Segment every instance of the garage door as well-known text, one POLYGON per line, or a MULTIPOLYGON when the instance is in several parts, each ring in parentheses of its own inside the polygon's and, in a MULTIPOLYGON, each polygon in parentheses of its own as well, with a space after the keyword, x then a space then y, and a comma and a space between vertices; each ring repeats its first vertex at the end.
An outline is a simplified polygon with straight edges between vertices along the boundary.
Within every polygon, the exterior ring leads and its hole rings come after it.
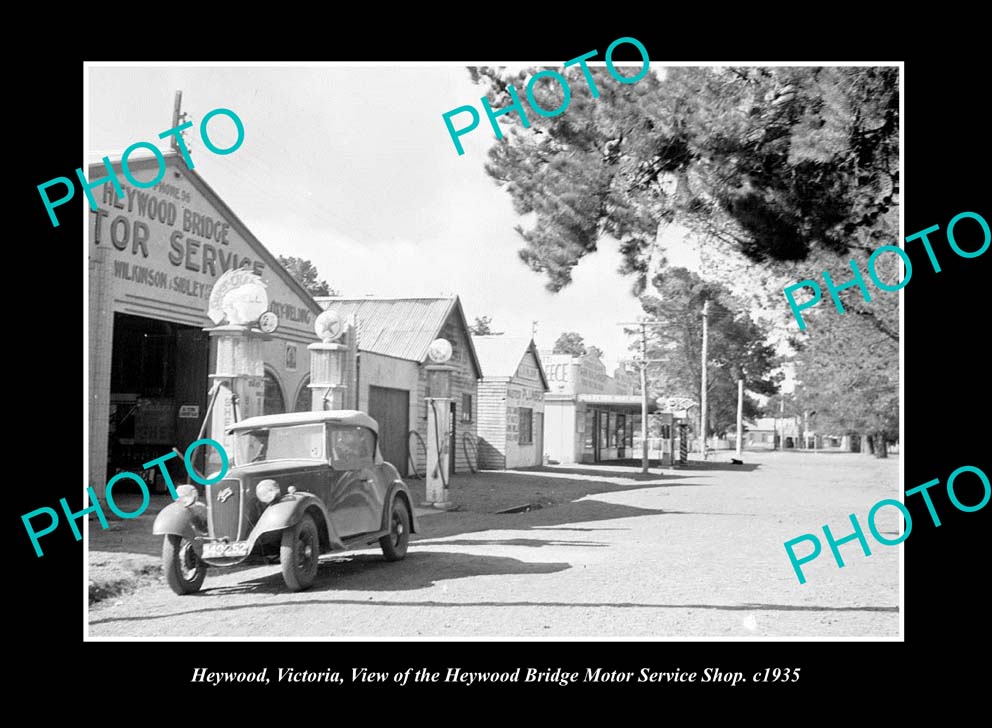
POLYGON ((369 415, 379 423, 379 445, 383 458, 394 465, 403 477, 408 475, 409 390, 370 386, 369 391, 369 415))

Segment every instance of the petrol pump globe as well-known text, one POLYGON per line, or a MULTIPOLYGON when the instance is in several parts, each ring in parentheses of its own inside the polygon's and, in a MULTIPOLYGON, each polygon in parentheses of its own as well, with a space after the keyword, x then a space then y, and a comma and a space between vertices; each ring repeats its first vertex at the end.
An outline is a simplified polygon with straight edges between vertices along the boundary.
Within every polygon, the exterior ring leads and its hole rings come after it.
POLYGON ((256 322, 269 306, 265 284, 259 276, 249 270, 239 269, 227 271, 219 278, 212 288, 208 306, 208 315, 215 324, 219 324, 226 319, 228 323, 236 325, 250 325, 256 322))
POLYGON ((450 384, 452 367, 446 364, 451 358, 453 351, 450 342, 442 337, 431 342, 428 349, 428 357, 433 363, 426 366, 427 371, 428 389, 432 398, 450 398, 450 384))

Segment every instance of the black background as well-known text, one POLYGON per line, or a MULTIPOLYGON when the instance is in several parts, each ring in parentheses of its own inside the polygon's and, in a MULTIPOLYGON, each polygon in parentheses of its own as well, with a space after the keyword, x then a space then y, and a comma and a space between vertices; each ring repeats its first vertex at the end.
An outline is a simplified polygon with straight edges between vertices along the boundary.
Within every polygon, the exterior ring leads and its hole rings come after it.
MULTIPOLYGON (((511 699, 520 693, 572 701, 623 692, 663 705, 718 695, 733 697, 732 707, 815 696, 855 699, 939 694, 948 689, 968 699, 984 674, 960 661, 960 654, 980 650, 988 638, 987 604, 981 599, 988 574, 989 546, 982 533, 990 510, 962 514, 949 505, 943 484, 932 490, 943 525, 934 529, 918 495, 907 499, 916 526, 906 544, 905 642, 355 643, 201 642, 185 643, 83 643, 85 590, 82 578, 82 547, 64 524, 45 540, 45 557, 36 559, 19 515, 77 492, 82 471, 76 426, 86 429, 77 388, 86 352, 75 337, 77 312, 85 308, 78 271, 86 261, 77 218, 52 229, 35 186, 83 165, 81 59, 19 78, 20 93, 31 108, 26 140, 7 139, 29 155, 11 181, 23 227, 16 248, 28 256, 38 281, 29 316, 56 325, 28 328, 26 311, 14 312, 22 324, 10 328, 36 340, 17 344, 50 364, 31 372, 35 394, 17 407, 25 427, 8 449, 10 461, 30 460, 9 483, 4 530, 11 546, 5 595, 16 617, 7 623, 21 649, 10 660, 26 684, 47 676, 60 699, 98 699, 107 719, 140 694, 151 711, 159 701, 191 706, 235 693, 257 698, 292 692, 305 702, 395 689, 410 698, 476 696, 480 691, 511 699), (586 667, 700 671, 707 666, 752 673, 768 667, 802 668, 799 683, 737 686, 706 684, 612 686, 608 685, 465 687, 461 685, 356 686, 270 685, 261 695, 255 687, 190 685, 193 666, 240 671, 281 665, 302 669, 339 669, 347 675, 353 666, 392 671, 408 668, 495 670, 557 667, 584 672, 586 667), (40 376, 51 383, 38 398, 40 376)), ((948 249, 943 233, 950 218, 967 209, 992 220, 987 181, 990 160, 983 63, 924 57, 921 45, 893 49, 888 56, 867 44, 844 55, 842 47, 827 43, 812 49, 796 44, 790 52, 750 37, 731 51, 721 44, 699 42, 675 53, 669 32, 646 31, 640 21, 618 31, 584 30, 584 37, 563 33, 506 34, 484 39, 467 32, 432 44, 419 35, 400 45, 382 43, 347 53, 339 40, 333 43, 335 58, 405 60, 568 59, 628 34, 642 41, 658 66, 670 59, 748 61, 808 60, 883 62, 905 60, 905 175, 902 185, 906 235, 938 223, 942 230, 931 238, 944 271, 935 275, 913 250, 914 276, 905 291, 904 489, 946 476, 963 464, 989 471, 986 417, 988 394, 984 304, 991 253, 974 259, 959 258, 948 249)), ((980 489, 967 490, 964 477, 959 497, 968 504, 981 499, 980 489)), ((267 58, 287 58, 288 54, 266 53, 267 58)))

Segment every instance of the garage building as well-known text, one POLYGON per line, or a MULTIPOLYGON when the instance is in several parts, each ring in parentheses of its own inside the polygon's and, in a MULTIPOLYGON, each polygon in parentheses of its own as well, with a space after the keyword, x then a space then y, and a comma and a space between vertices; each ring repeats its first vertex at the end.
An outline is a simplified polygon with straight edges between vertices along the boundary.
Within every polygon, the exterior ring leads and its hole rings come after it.
POLYGON ((478 384, 482 372, 459 298, 455 296, 434 298, 334 297, 317 297, 318 303, 326 309, 336 311, 343 320, 356 324, 358 360, 347 367, 346 402, 356 402, 356 407, 376 419, 380 428, 380 447, 384 458, 395 465, 402 475, 422 474, 426 465, 426 444, 429 438, 445 437, 444 433, 428 432, 426 397, 430 396, 427 378, 428 349, 433 339, 444 338, 451 342, 453 354, 448 364, 454 367, 450 383, 449 473, 465 472, 478 467, 476 436, 478 384))
MULTIPOLYGON (((141 464, 168 453, 174 446, 182 450, 197 437, 205 414, 216 347, 204 329, 214 327, 206 312, 212 285, 227 270, 244 267, 262 276, 271 306, 281 321, 270 339, 261 343, 265 375, 254 384, 267 414, 310 408, 308 344, 317 341, 312 325, 321 308, 211 188, 177 153, 165 153, 165 175, 157 185, 142 190, 124 183, 119 161, 111 162, 125 194, 119 198, 109 182, 93 190, 99 207, 88 215, 88 466, 90 483, 101 498, 107 479, 123 469, 140 474, 155 484, 156 469, 144 471, 141 464)), ((139 180, 153 180, 159 168, 156 158, 128 159, 130 172, 139 180)), ((108 175, 103 164, 89 166, 89 180, 108 175)))

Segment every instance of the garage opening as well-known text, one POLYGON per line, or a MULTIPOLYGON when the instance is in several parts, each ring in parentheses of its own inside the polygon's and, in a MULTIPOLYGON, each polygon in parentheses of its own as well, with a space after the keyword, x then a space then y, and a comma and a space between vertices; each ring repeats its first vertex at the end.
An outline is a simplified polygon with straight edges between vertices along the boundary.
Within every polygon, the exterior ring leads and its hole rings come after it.
MULTIPOLYGON (((182 451, 197 438, 207 404, 209 343, 208 334, 197 327, 122 313, 114 313, 107 473, 109 478, 121 471, 129 471, 143 476, 155 492, 166 492, 158 468, 143 470, 142 464, 166 454, 174 447, 182 451)), ((175 483, 185 482, 185 470, 179 457, 168 462, 175 483)), ((129 487, 139 488, 124 481, 119 486, 123 492, 129 487)))

